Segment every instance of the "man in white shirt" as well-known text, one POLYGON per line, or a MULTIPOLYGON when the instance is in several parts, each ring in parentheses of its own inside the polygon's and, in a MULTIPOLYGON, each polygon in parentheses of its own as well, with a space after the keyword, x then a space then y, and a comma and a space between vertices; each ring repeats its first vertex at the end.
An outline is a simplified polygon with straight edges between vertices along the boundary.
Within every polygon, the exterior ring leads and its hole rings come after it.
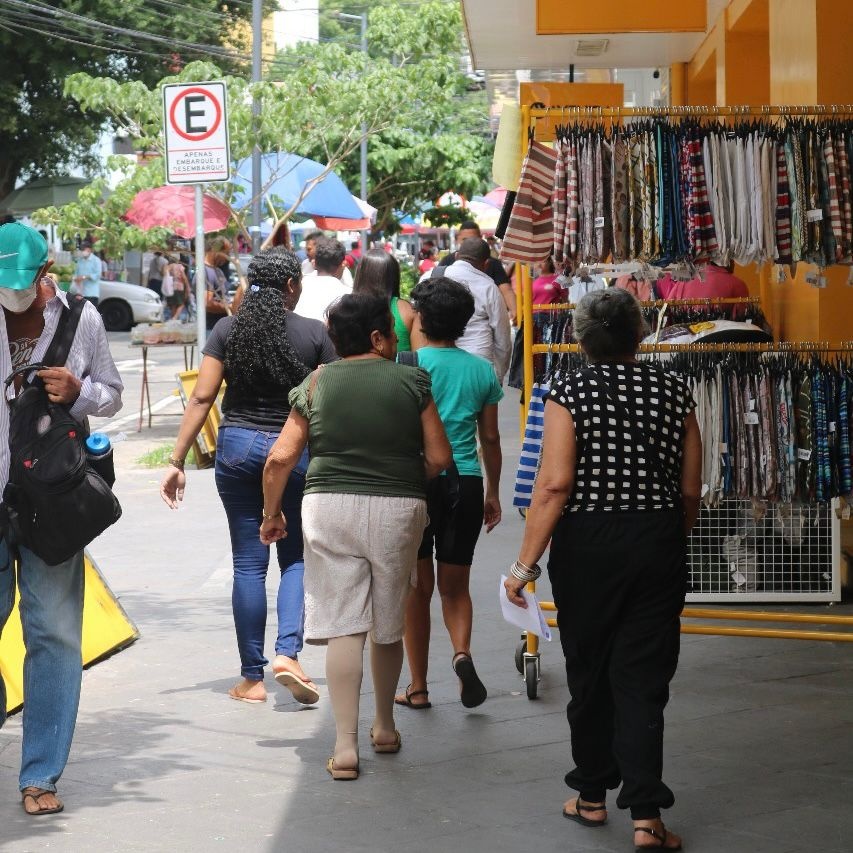
MULTIPOLYGON (((313 274, 316 270, 315 265, 315 258, 316 248, 318 241, 326 239, 323 231, 313 231, 308 234, 305 239, 305 250, 307 255, 306 259, 302 262, 302 273, 303 277, 313 274)), ((341 273, 339 277, 345 286, 351 290, 353 285, 353 276, 348 267, 344 263, 341 273)))
POLYGON ((503 383, 509 367, 512 349, 512 343, 509 316, 501 293, 485 270, 490 258, 490 251, 487 242, 480 238, 468 238, 463 241, 457 253, 457 260, 444 270, 444 276, 467 286, 474 298, 475 306, 474 314, 467 325, 463 336, 456 341, 457 346, 473 354, 482 356, 492 363, 499 381, 503 383))
POLYGON ((352 292, 352 288, 345 285, 341 280, 341 273, 344 263, 345 249, 339 241, 325 238, 317 241, 314 260, 316 271, 303 277, 302 292, 294 312, 308 318, 326 321, 326 312, 329 306, 341 296, 352 292))

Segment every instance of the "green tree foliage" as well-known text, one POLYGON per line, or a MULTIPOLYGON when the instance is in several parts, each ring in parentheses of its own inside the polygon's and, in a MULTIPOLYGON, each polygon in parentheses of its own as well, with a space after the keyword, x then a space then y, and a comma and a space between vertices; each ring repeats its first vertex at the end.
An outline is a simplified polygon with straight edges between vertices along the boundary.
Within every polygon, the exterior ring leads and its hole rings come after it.
MULTIPOLYGON (((433 203, 449 189, 468 197, 486 188, 491 166, 492 140, 488 125, 488 105, 484 92, 470 92, 470 83, 461 71, 463 38, 460 4, 434 0, 415 5, 393 0, 374 0, 368 11, 368 58, 359 51, 359 24, 333 18, 333 9, 357 15, 365 11, 365 3, 336 3, 332 0, 321 0, 320 35, 338 41, 299 45, 279 53, 270 77, 283 81, 291 93, 310 92, 312 106, 322 115, 326 132, 322 143, 308 139, 309 149, 299 152, 322 160, 327 155, 323 146, 352 131, 354 116, 338 104, 339 90, 346 90, 350 75, 360 76, 369 99, 382 106, 390 119, 385 127, 370 133, 368 148, 368 199, 378 210, 377 229, 394 227, 396 211, 415 214, 425 203, 433 203), (319 88, 311 88, 311 77, 323 82, 319 88), (371 77, 380 78, 384 85, 371 85, 371 77)), ((360 161, 355 149, 336 170, 352 190, 359 187, 360 161)))
POLYGON ((148 85, 210 51, 224 67, 243 68, 248 45, 245 19, 251 15, 251 4, 226 0, 51 0, 6 0, 0 25, 0 199, 14 188, 19 178, 29 179, 62 173, 77 164, 93 171, 99 166, 93 147, 101 131, 106 112, 85 111, 63 93, 64 79, 75 71, 148 85), (152 41, 108 26, 162 36, 164 41, 152 41))
MULTIPOLYGON (((252 83, 241 77, 224 76, 218 67, 206 62, 191 63, 178 74, 166 77, 150 88, 140 81, 122 83, 109 77, 95 77, 85 73, 74 74, 66 79, 64 93, 87 115, 106 116, 108 121, 150 157, 144 164, 130 163, 115 156, 109 165, 125 169, 125 176, 106 201, 101 200, 105 182, 101 178, 81 194, 77 203, 38 212, 38 221, 55 223, 64 237, 90 232, 110 255, 126 248, 139 248, 164 239, 167 233, 161 229, 144 232, 121 219, 137 191, 162 185, 165 181, 163 158, 161 84, 223 78, 227 85, 229 132, 232 158, 237 162, 249 157, 255 144, 264 152, 282 151, 303 154, 315 150, 330 172, 359 145, 361 124, 365 124, 370 134, 382 133, 393 120, 384 102, 367 94, 391 87, 393 70, 386 65, 374 66, 367 75, 357 74, 352 55, 343 47, 330 44, 329 68, 305 74, 303 91, 310 89, 312 97, 294 96, 287 86, 269 81, 252 83), (251 113, 253 96, 261 102, 261 113, 257 123, 251 113), (341 128, 338 110, 351 117, 351 121, 341 128)), ((228 203, 234 195, 234 183, 208 188, 228 203)), ((289 218, 297 204, 286 211, 273 204, 270 211, 279 221, 289 218)), ((235 227, 245 228, 239 211, 235 227)))

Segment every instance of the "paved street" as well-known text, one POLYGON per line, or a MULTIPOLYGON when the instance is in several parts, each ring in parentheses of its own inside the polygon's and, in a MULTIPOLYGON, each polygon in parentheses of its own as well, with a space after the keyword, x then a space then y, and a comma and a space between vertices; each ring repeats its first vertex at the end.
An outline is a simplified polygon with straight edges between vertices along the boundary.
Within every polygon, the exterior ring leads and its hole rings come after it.
MULTIPOLYGON (((472 713, 462 708, 450 664, 451 650, 435 609, 430 711, 397 714, 404 747, 398 756, 374 756, 367 738, 373 697, 369 674, 365 681, 361 732, 363 776, 356 784, 333 783, 323 768, 333 743, 333 728, 323 674, 324 649, 308 646, 302 661, 324 694, 317 708, 302 708, 272 681, 269 702, 259 707, 231 701, 225 692, 238 678, 238 665, 230 611, 230 556, 225 520, 210 471, 189 471, 185 507, 170 514, 157 495, 159 472, 140 468, 134 460, 175 433, 177 417, 160 417, 137 435, 141 353, 128 347, 128 335, 111 335, 113 352, 126 380, 125 408, 107 427, 129 437, 116 445, 123 519, 91 547, 91 553, 143 636, 135 645, 86 672, 77 733, 69 765, 60 785, 67 811, 57 816, 29 819, 20 808, 16 784, 22 717, 14 716, 0 733, 0 847, 4 851, 250 851, 424 853, 538 850, 542 853, 633 850, 628 816, 613 808, 609 827, 591 832, 561 818, 560 809, 569 792, 561 780, 569 765, 565 683, 558 642, 545 646, 539 701, 528 701, 512 661, 517 635, 497 614, 497 579, 515 554, 523 523, 511 505, 511 479, 518 453, 517 398, 512 391, 501 409, 505 448, 504 523, 481 541, 472 578, 476 610, 473 652, 491 697, 472 713)), ((790 853, 807 850, 848 853, 853 845, 853 646, 839 644, 686 636, 668 716, 666 776, 678 800, 668 819, 693 853, 790 853)), ((151 402, 167 398, 184 357, 180 348, 152 351, 151 402)), ((178 400, 164 404, 163 413, 179 413, 178 400)))

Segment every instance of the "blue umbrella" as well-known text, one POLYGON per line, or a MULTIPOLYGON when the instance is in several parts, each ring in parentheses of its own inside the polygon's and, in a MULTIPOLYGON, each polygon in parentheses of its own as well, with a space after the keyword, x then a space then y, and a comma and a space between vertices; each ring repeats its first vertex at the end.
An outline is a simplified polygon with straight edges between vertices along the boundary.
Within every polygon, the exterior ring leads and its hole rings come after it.
MULTIPOLYGON (((261 181, 265 196, 279 202, 277 208, 289 209, 299 198, 309 183, 325 171, 326 167, 315 161, 292 154, 282 153, 269 153, 261 156, 261 181)), ((301 214, 352 219, 360 219, 363 215, 343 181, 334 172, 330 172, 314 186, 302 200, 294 212, 301 214)), ((237 185, 232 203, 233 208, 240 209, 250 205, 252 196, 251 159, 247 159, 237 164, 235 181, 237 185)), ((268 212, 265 204, 262 212, 265 216, 268 212)))

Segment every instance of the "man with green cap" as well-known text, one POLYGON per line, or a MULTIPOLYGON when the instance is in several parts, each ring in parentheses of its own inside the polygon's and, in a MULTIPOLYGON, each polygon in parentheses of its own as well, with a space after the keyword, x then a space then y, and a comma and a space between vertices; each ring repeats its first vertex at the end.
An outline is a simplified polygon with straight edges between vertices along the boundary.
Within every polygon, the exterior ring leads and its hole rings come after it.
MULTIPOLYGON (((25 640, 22 761, 19 779, 23 807, 28 815, 43 815, 62 811, 63 805, 56 794, 56 784, 67 762, 76 721, 83 663, 81 653, 84 564, 82 551, 60 565, 47 565, 29 549, 11 542, 5 529, 0 540, 0 633, 11 615, 17 585, 21 600, 20 610, 25 640)), ((45 239, 35 230, 15 221, 0 228, 0 383, 17 368, 43 360, 63 311, 68 310, 68 296, 45 275, 50 266, 45 239)), ((103 323, 94 305, 85 304, 66 364, 37 371, 52 402, 67 406, 71 415, 85 427, 88 415, 111 416, 120 408, 123 385, 111 356, 103 323)), ((10 457, 9 438, 10 413, 8 405, 0 404, 0 493, 9 480, 10 457)), ((0 675, 0 726, 5 719, 6 688, 0 675)), ((32 375, 22 374, 6 392, 9 399, 32 375)))

